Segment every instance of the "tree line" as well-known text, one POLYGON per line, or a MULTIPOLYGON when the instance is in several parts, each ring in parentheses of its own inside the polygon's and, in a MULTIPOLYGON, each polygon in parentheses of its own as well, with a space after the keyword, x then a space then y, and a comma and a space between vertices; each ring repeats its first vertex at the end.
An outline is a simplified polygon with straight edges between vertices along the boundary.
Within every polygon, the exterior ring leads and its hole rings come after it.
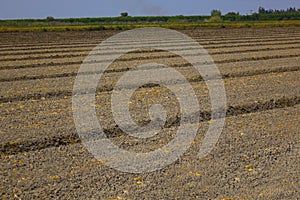
POLYGON ((260 14, 283 14, 296 13, 300 13, 300 8, 298 9, 294 8, 296 7, 291 7, 285 10, 283 9, 277 10, 276 8, 275 10, 271 9, 266 9, 263 7, 259 7, 258 12, 260 14))
POLYGON ((262 7, 258 7, 258 11, 250 14, 242 15, 237 12, 230 12, 223 15, 219 9, 212 10, 210 16, 185 16, 181 15, 175 16, 130 16, 129 13, 125 12, 120 13, 120 16, 116 17, 108 17, 86 18, 59 18, 57 19, 51 16, 49 16, 44 19, 32 19, 10 20, 0 20, 0 26, 15 27, 33 26, 54 25, 74 25, 113 24, 130 24, 165 23, 190 23, 213 22, 219 22, 224 21, 235 22, 252 21, 285 20, 300 20, 300 9, 293 8, 289 8, 284 10, 280 10, 266 9, 262 7))

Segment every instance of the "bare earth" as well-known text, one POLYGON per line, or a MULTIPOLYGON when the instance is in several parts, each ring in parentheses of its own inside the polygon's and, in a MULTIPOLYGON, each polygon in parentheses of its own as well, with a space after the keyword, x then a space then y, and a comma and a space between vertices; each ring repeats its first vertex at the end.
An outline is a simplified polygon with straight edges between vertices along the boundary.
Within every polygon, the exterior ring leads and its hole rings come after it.
MULTIPOLYGON (((164 105, 168 113, 167 126, 162 133, 148 139, 137 139, 124 134, 115 124, 110 107, 111 92, 118 79, 127 71, 139 65, 155 61, 173 67, 186 77, 195 91, 202 108, 198 133, 192 145, 180 159, 161 170, 149 173, 139 174, 124 173, 106 166, 104 161, 96 160, 82 144, 76 131, 72 113, 72 93, 74 81, 82 61, 97 44, 118 32, 117 31, 26 33, 0 33, 0 138, 0 170, 0 192, 2 199, 235 199, 300 199, 300 32, 300 28, 270 28, 248 29, 198 29, 181 31, 199 42, 211 54, 223 77, 227 98, 227 114, 225 126, 217 144, 207 157, 199 159, 197 155, 210 121, 210 104, 207 85, 185 60, 168 52, 140 50, 124 55, 113 63, 99 82, 96 94, 96 105, 97 115, 108 138, 121 148, 137 152, 147 152, 152 151, 168 143, 175 135, 174 131, 179 125, 176 120, 180 111, 177 100, 165 88, 155 85, 139 88, 132 99, 132 116, 138 124, 145 125, 150 121, 147 112, 149 105, 159 102, 164 105)), ((173 48, 190 48, 182 44, 173 48)), ((179 80, 173 84, 181 85, 179 80)))

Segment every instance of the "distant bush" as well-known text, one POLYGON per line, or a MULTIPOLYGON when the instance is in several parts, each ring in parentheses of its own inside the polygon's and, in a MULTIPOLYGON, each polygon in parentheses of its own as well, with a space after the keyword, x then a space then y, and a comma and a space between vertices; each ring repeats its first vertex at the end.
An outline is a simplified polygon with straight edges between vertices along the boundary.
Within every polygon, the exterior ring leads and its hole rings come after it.
POLYGON ((46 21, 54 21, 55 19, 55 18, 51 16, 47 16, 46 19, 46 21))
POLYGON ((127 12, 123 12, 119 14, 122 16, 120 17, 127 17, 128 15, 128 13, 127 12))
POLYGON ((211 15, 212 17, 215 16, 221 16, 222 14, 220 10, 217 10, 215 9, 211 11, 211 15))
POLYGON ((239 21, 241 18, 240 14, 238 13, 232 12, 227 13, 226 15, 222 16, 223 20, 235 21, 239 21))
POLYGON ((222 22, 223 21, 221 17, 219 16, 212 16, 209 20, 209 22, 222 22))

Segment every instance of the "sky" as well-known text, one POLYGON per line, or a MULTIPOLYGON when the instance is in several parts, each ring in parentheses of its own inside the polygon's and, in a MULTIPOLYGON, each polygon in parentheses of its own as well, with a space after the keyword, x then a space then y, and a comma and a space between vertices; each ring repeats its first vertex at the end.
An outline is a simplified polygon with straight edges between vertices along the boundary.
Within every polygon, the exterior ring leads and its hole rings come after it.
POLYGON ((48 16, 52 16, 56 18, 85 17, 98 17, 119 16, 121 12, 128 12, 130 16, 141 16, 174 15, 209 15, 212 9, 219 9, 225 14, 232 11, 241 13, 242 14, 249 14, 252 12, 256 12, 260 6, 261 6, 267 9, 285 9, 289 7, 293 7, 300 8, 300 0, 50 0, 0 0, 0 19, 14 19, 37 18, 45 18, 48 16))

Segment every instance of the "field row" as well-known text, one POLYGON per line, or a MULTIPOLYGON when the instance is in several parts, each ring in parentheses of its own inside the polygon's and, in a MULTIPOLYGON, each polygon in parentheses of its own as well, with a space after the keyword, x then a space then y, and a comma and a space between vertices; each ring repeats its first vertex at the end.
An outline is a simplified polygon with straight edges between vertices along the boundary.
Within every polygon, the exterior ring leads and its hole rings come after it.
MULTIPOLYGON (((263 38, 263 37, 248 39, 250 38, 244 38, 238 39, 234 38, 230 39, 209 39, 211 40, 194 37, 193 38, 194 40, 198 42, 202 45, 228 45, 233 44, 231 45, 243 43, 247 44, 251 44, 263 42, 277 42, 279 41, 284 42, 288 42, 299 39, 299 35, 298 35, 294 37, 288 37, 286 36, 270 38, 271 37, 263 38)), ((33 50, 48 49, 59 48, 57 47, 63 48, 84 47, 92 47, 98 44, 107 38, 105 38, 101 40, 92 40, 77 42, 71 43, 73 42, 63 43, 56 43, 50 44, 52 43, 37 44, 22 46, 23 45, 17 46, 4 46, 0 47, 0 52, 4 52, 14 50, 33 50)), ((170 37, 169 39, 170 44, 175 42, 170 37)), ((117 44, 119 45, 125 42, 120 40, 117 44)), ((153 41, 148 41, 152 43, 158 41, 158 37, 157 40, 153 41)), ((122 45, 128 45, 126 43, 122 45)))
MULTIPOLYGON (((270 59, 275 58, 279 58, 298 57, 299 53, 298 46, 293 46, 289 47, 285 47, 281 48, 283 50, 277 50, 276 48, 269 50, 267 49, 260 51, 249 50, 241 51, 238 53, 225 53, 215 51, 212 56, 215 63, 219 64, 231 62, 249 61, 258 60, 270 59)), ((81 64, 86 56, 80 54, 76 55, 76 53, 74 56, 58 55, 51 58, 47 57, 36 59, 28 60, 30 59, 11 61, 12 60, 0 62, 1 64, 0 69, 16 69, 29 68, 44 67, 63 66, 73 64, 81 64)), ((126 58, 122 59, 123 62, 132 60, 136 59, 141 60, 145 60, 161 58, 170 58, 177 57, 174 55, 169 55, 165 53, 157 51, 159 52, 152 52, 145 54, 141 53, 135 54, 137 53, 132 54, 132 53, 126 55, 126 58)), ((193 49, 186 48, 182 50, 183 54, 189 56, 195 55, 193 49)), ((107 57, 111 56, 107 53, 107 57)), ((95 61, 99 58, 95 57, 95 61)), ((102 63, 106 60, 101 60, 102 63)), ((101 55, 103 58, 103 54, 98 54, 101 55)))
MULTIPOLYGON (((24 33, 1 33, 0 44, 15 47, 23 44, 34 45, 46 43, 51 44, 57 44, 66 41, 69 43, 75 42, 76 43, 84 43, 90 41, 96 42, 97 43, 106 38, 116 34, 121 31, 112 31, 108 30, 106 31, 96 31, 88 32, 84 31, 76 32, 44 32, 36 33, 38 32, 24 33), (10 40, 13 36, 14 40, 10 40)), ((299 27, 291 27, 289 28, 275 28, 253 29, 246 28, 238 29, 203 29, 179 30, 182 32, 194 38, 200 38, 212 40, 228 39, 251 38, 255 37, 258 38, 278 37, 282 37, 283 36, 288 37, 299 36, 299 27)))
MULTIPOLYGON (((26 150, 33 148, 53 146, 78 140, 73 122, 71 97, 73 86, 73 79, 65 78, 54 81, 50 79, 41 81, 27 81, 20 84, 9 85, 3 84, 1 90, 1 94, 5 94, 6 98, 14 99, 14 102, 1 103, 2 116, 1 133, 1 149, 5 152, 23 151, 22 148, 26 150), (14 87, 14 91, 8 89, 14 87)), ((259 75, 251 77, 231 78, 224 80, 227 98, 227 115, 229 116, 289 106, 295 105, 300 103, 300 91, 298 85, 300 71, 294 72, 277 73, 265 75, 259 75)), ((117 76, 108 76, 100 83, 96 98, 97 104, 96 106, 99 120, 102 121, 104 130, 113 135, 118 135, 110 110, 110 92, 106 92, 117 80, 117 76)), ((132 99, 132 106, 138 106, 141 98, 145 98, 149 104, 158 98, 170 113, 170 124, 175 120, 178 113, 177 99, 171 98, 166 98, 164 95, 169 93, 164 89, 153 87, 138 90, 135 94, 136 100, 132 99)), ((208 94, 208 89, 205 83, 196 82, 191 84, 196 94, 202 109, 201 109, 203 120, 209 120, 204 113, 209 112, 210 102, 208 94)), ((141 123, 147 123, 148 118, 145 112, 135 113, 135 118, 141 123)), ((137 107, 138 111, 145 109, 147 112, 147 103, 142 107, 137 107)), ((178 80, 178 88, 180 89, 181 84, 178 80)))
MULTIPOLYGON (((226 125, 217 145, 211 153, 204 159, 198 159, 196 156, 200 145, 203 140, 204 133, 207 123, 200 123, 201 133, 197 135, 195 142, 184 156, 177 162, 162 170, 140 175, 118 172, 104 165, 106 163, 94 159, 81 144, 75 144, 50 148, 1 157, 1 176, 2 197, 11 198, 15 196, 25 198, 46 198, 52 195, 61 198, 72 198, 101 197, 105 199, 118 197, 127 198, 133 198, 137 196, 141 198, 155 197, 159 193, 166 196, 176 198, 179 194, 173 194, 173 188, 184 188, 179 195, 192 198, 196 196, 203 198, 223 198, 233 195, 251 199, 264 198, 274 199, 279 196, 293 198, 297 193, 297 181, 293 178, 298 176, 297 170, 299 149, 296 145, 299 125, 299 105, 292 107, 270 110, 261 112, 235 116, 227 118, 226 125), (137 176, 143 185, 136 185, 137 176), (192 192, 183 192, 190 189, 192 192), (231 161, 224 160, 225 157, 231 161)), ((120 137, 116 144, 126 146, 131 143, 130 138, 120 137)), ((135 150, 142 150, 147 144, 134 145, 135 150)))
MULTIPOLYGON (((49 52, 45 51, 31 52, 22 53, 18 54, 8 53, 5 55, 3 54, 0 60, 0 64, 5 61, 31 60, 44 59, 52 59, 73 57, 78 57, 87 56, 87 55, 91 49, 78 48, 80 49, 67 49, 49 52)), ((300 41, 296 41, 291 44, 283 44, 273 45, 275 44, 267 45, 260 45, 258 49, 257 46, 238 46, 222 48, 218 48, 214 47, 210 48, 202 47, 208 50, 209 55, 227 54, 242 53, 264 51, 280 50, 299 49, 300 47, 300 41)), ((191 46, 184 43, 184 44, 168 45, 165 47, 171 48, 170 50, 183 52, 187 50, 196 50, 200 47, 195 46, 191 46)), ((120 48, 112 50, 107 48, 107 51, 100 54, 88 54, 94 56, 106 54, 108 55, 112 55, 124 50, 130 50, 129 46, 126 48, 120 48)), ((142 51, 134 54, 140 55, 146 52, 142 51)))
MULTIPOLYGON (((292 71, 299 70, 299 62, 300 56, 294 57, 288 57, 288 56, 284 58, 270 57, 267 59, 259 59, 247 61, 238 61, 219 63, 218 67, 221 73, 224 78, 229 77, 237 77, 244 76, 267 73, 285 71, 292 71)), ((77 76, 78 72, 81 62, 77 64, 59 64, 50 66, 46 65, 45 66, 37 65, 37 67, 29 66, 29 67, 13 69, 2 69, 0 76, 0 82, 8 82, 26 80, 33 80, 49 78, 72 77, 77 76)), ((169 58, 167 65, 176 69, 185 68, 190 64, 177 58, 169 58)), ((113 72, 125 72, 131 69, 138 64, 143 62, 131 62, 131 65, 127 65, 128 67, 123 69, 119 68, 110 68, 105 71, 106 73, 113 72)), ((157 63, 164 62, 164 59, 158 58, 156 61, 157 63)))
MULTIPOLYGON (((82 53, 86 52, 90 52, 95 46, 93 43, 89 45, 72 46, 66 47, 57 47, 51 48, 30 50, 26 49, 22 50, 12 50, 0 52, 0 56, 1 54, 5 59, 5 56, 10 56, 29 55, 33 56, 32 55, 36 56, 40 54, 54 54, 67 53, 82 52, 82 53)), ((203 45, 201 46, 207 50, 219 49, 221 54, 221 50, 225 49, 227 50, 229 49, 240 48, 240 50, 247 49, 251 50, 257 48, 258 45, 260 49, 261 48, 266 48, 270 47, 270 48, 278 46, 279 48, 283 48, 286 46, 292 46, 300 44, 300 40, 293 40, 286 42, 287 41, 280 42, 282 41, 274 42, 263 42, 250 44, 248 43, 239 43, 235 45, 203 45)))

